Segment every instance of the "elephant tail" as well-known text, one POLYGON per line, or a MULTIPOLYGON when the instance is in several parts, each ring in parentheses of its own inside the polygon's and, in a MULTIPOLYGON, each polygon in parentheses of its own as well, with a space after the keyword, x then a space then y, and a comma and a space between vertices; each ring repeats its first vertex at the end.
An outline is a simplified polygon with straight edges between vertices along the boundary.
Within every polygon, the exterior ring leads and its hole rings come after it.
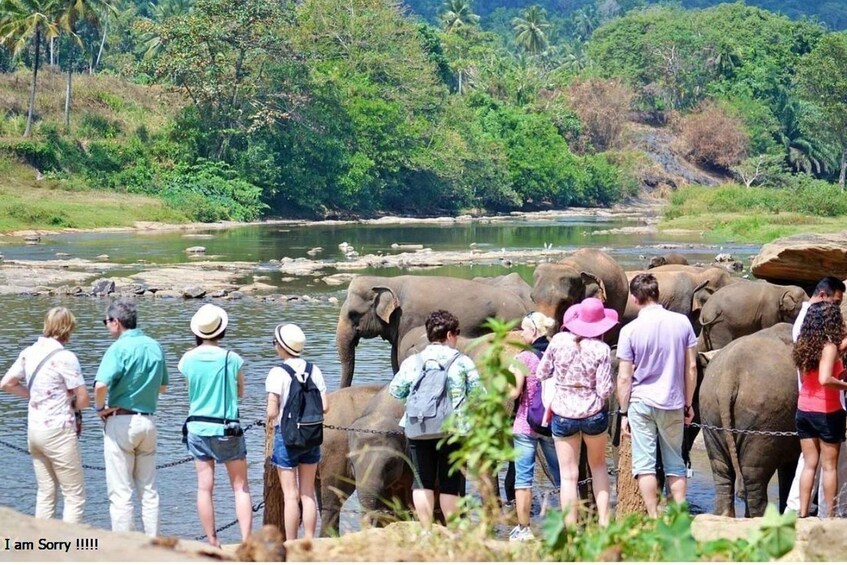
MULTIPOLYGON (((737 385, 729 396, 725 396, 720 404, 720 419, 724 432, 726 440, 727 448, 735 477, 734 486, 736 492, 736 496, 740 494, 744 484, 741 465, 738 454, 738 439, 733 432, 728 430, 735 428, 733 416, 737 392, 737 385)), ((746 501, 746 493, 744 497, 746 501)))
POLYGON ((713 326, 722 320, 722 313, 718 312, 712 317, 709 319, 705 319, 701 310, 701 312, 699 320, 701 328, 701 335, 703 338, 705 345, 705 350, 708 351, 715 349, 712 344, 710 333, 713 326))

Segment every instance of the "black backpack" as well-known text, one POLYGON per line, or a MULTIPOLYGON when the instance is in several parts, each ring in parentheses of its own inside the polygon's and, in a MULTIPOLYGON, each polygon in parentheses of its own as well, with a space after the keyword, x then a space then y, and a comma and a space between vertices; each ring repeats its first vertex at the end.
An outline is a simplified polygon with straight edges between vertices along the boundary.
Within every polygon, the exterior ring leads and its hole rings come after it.
POLYGON ((313 365, 307 361, 305 370, 306 378, 302 383, 297 377, 296 371, 284 362, 281 367, 291 376, 291 383, 287 400, 283 409, 280 423, 283 441, 286 446, 306 449, 321 446, 323 439, 323 405, 320 392, 311 377, 313 365))

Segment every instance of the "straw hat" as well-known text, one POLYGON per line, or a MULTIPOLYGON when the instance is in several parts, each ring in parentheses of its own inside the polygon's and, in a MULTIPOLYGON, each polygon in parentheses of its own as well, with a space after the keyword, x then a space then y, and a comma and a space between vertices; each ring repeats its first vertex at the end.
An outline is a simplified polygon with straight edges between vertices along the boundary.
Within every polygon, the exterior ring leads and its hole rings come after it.
POLYGON ((294 324, 280 324, 275 328, 274 335, 275 340, 283 350, 294 356, 300 356, 306 342, 306 338, 300 327, 294 324))
POLYGON ((220 307, 213 304, 205 304, 195 313, 191 320, 190 327, 192 332, 198 337, 202 339, 213 339, 223 333, 228 324, 228 316, 225 310, 220 307))
POLYGON ((585 299, 580 303, 572 305, 565 313, 563 317, 563 326, 573 333, 582 337, 591 338, 599 336, 606 332, 618 323, 618 313, 614 309, 604 308, 603 304, 599 299, 591 297, 585 299))

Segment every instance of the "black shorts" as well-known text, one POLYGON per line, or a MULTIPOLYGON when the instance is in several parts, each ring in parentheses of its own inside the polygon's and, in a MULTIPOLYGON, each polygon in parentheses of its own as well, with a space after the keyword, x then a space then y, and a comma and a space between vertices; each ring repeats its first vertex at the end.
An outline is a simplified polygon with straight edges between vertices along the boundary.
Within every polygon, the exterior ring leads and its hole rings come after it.
POLYGON ((415 489, 435 490, 436 484, 440 494, 463 496, 465 492, 465 476, 459 471, 450 473, 451 463, 448 456, 459 448, 458 444, 444 445, 440 448, 436 447, 442 439, 416 440, 409 439, 410 458, 415 471, 414 485, 415 489))
POLYGON ((797 410, 795 419, 798 435, 800 439, 819 439, 826 443, 835 444, 845 442, 845 427, 847 427, 847 412, 840 410, 831 413, 811 412, 797 410))

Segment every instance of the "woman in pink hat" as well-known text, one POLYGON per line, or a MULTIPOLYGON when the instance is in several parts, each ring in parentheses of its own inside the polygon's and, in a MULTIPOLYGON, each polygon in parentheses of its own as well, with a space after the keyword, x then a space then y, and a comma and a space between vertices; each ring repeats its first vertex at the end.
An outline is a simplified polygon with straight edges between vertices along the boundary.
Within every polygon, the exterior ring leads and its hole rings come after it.
POLYGON ((608 525, 610 507, 609 482, 605 456, 608 421, 606 401, 615 389, 611 371, 611 348, 601 340, 602 335, 618 323, 618 313, 614 310, 604 308, 602 302, 595 298, 587 298, 571 307, 564 313, 562 329, 568 329, 553 337, 536 371, 537 377, 544 380, 555 376, 556 390, 551 407, 553 414, 551 425, 559 463, 561 483, 560 497, 567 525, 576 523, 578 499, 577 486, 581 441, 585 441, 599 521, 602 526, 608 525))

